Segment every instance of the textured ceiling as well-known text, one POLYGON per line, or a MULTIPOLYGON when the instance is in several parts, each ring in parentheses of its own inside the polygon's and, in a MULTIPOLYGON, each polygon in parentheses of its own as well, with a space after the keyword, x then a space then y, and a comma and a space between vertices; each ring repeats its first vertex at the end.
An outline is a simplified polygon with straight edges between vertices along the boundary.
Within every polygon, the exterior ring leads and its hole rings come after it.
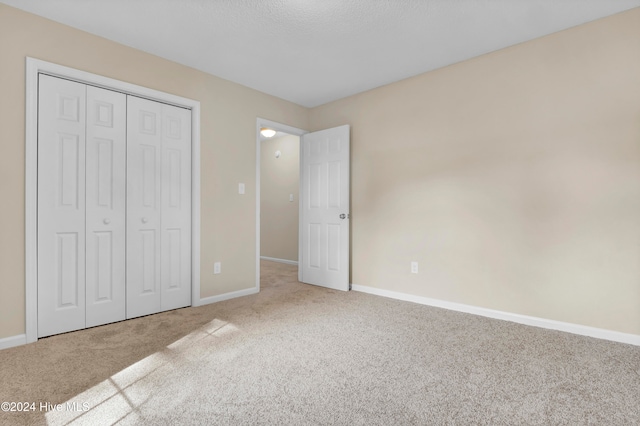
POLYGON ((0 0, 4 3, 139 49, 308 107, 315 106, 593 20, 639 6, 640 0, 81 0, 0 0))

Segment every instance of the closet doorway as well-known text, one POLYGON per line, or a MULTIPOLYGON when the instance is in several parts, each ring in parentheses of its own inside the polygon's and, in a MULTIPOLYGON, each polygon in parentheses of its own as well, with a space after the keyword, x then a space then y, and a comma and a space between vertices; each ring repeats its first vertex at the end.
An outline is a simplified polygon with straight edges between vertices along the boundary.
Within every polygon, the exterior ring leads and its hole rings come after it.
POLYGON ((27 58, 26 286, 26 326, 28 343, 40 337, 191 305, 199 305, 199 102, 29 58, 27 58))

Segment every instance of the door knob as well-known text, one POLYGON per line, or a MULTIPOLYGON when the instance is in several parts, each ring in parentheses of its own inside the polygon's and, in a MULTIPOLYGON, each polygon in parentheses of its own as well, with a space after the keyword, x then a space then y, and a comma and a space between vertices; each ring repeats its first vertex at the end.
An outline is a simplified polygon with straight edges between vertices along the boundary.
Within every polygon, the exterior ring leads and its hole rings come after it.
POLYGON ((111 221, 109 220, 111 219, 105 218, 103 221, 104 224, 110 224, 111 221))
POLYGON ((342 213, 344 214, 340 214, 340 219, 344 219, 346 218, 346 214, 342 213))
POLYGON ((142 223, 147 223, 148 221, 149 220, 145 217, 144 217, 141 219, 142 223))

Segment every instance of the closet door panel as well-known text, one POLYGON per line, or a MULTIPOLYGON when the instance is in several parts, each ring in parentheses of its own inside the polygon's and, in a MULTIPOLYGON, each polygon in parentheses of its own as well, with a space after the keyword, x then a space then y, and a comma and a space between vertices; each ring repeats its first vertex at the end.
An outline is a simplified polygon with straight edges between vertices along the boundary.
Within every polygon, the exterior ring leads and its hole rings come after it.
POLYGON ((86 206, 86 327, 95 326, 125 319, 125 257, 126 237, 125 233, 126 169, 126 95, 116 92, 89 86, 87 92, 86 206))
POLYGON ((161 209, 162 127, 162 104, 132 96, 127 96, 127 220, 126 290, 127 296, 126 317, 131 318, 158 312, 161 306, 161 230, 161 209))
POLYGON ((38 338, 84 328, 85 324, 85 110, 86 85, 44 75, 39 76, 38 135, 38 310, 38 338))
POLYGON ((162 215, 161 224, 161 249, 162 267, 161 286, 162 290, 161 309, 166 310, 189 306, 191 302, 191 110, 168 105, 162 105, 162 173, 161 208, 162 215))

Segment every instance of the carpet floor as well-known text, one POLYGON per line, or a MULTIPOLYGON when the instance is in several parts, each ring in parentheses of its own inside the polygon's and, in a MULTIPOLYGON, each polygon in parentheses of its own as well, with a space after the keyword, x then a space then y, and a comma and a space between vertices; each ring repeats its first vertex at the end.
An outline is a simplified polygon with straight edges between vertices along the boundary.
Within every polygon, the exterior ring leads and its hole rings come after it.
POLYGON ((464 425, 468 424, 493 425, 640 425, 640 347, 552 331, 355 292, 346 293, 298 283, 296 266, 262 261, 261 293, 197 308, 186 308, 42 339, 35 343, 0 351, 0 401, 16 402, 23 412, 0 412, 0 425, 127 424, 172 425, 186 424, 229 425, 464 425))

